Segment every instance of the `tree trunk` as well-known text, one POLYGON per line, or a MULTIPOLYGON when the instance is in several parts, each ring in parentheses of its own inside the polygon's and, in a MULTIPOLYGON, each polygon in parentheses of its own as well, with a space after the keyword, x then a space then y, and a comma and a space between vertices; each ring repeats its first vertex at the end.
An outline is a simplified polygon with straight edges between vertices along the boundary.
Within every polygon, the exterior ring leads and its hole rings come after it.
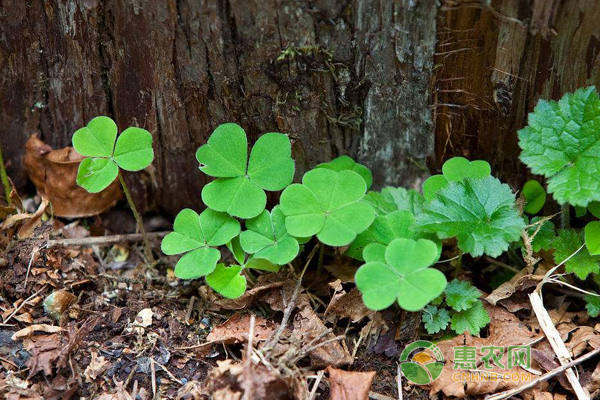
POLYGON ((0 0, 0 139, 11 176, 21 187, 26 180, 21 162, 26 139, 35 131, 54 148, 70 145, 73 132, 97 115, 110 115, 122 129, 133 124, 148 129, 154 136, 156 159, 145 175, 130 176, 137 200, 148 208, 159 207, 172 214, 184 207, 200 207, 200 189, 208 178, 199 172, 194 154, 220 122, 232 121, 244 126, 252 141, 264 132, 277 131, 291 135, 298 177, 310 167, 345 153, 372 168, 376 187, 387 185, 416 186, 447 157, 459 155, 491 161, 494 171, 517 188, 523 180, 525 169, 518 161, 516 135, 538 98, 557 97, 577 87, 599 82, 600 5, 588 0, 471 2, 424 0, 326 0, 304 1, 282 0, 0 0))

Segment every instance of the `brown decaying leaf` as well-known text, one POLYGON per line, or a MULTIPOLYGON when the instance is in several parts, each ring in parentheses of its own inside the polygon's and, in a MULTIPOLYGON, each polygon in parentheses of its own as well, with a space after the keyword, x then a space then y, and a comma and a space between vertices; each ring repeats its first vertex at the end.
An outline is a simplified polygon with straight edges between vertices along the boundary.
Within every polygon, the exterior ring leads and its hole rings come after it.
POLYGON ((90 362, 86 368, 84 372, 85 377, 87 382, 91 382, 93 381, 107 370, 110 366, 109 362, 103 356, 99 356, 96 351, 91 351, 91 358, 90 362))
POLYGON ((354 288, 349 292, 347 292, 343 289, 341 280, 338 279, 328 285, 335 291, 324 314, 331 323, 336 317, 341 318, 349 318, 352 322, 356 323, 368 316, 372 316, 375 312, 367 308, 362 301, 362 297, 358 289, 354 288))
POLYGON ((30 177, 40 194, 51 202, 54 215, 73 218, 97 215, 113 206, 116 202, 122 198, 122 193, 117 179, 109 187, 97 194, 92 194, 77 185, 76 180, 79 164, 83 157, 70 147, 54 150, 34 135, 26 142, 26 153, 23 161, 30 177))
MULTIPOLYGON (((251 315, 244 315, 237 313, 222 324, 215 326, 211 331, 207 337, 208 342, 222 343, 227 344, 244 343, 248 341, 248 334, 250 330, 250 325, 251 315)), ((254 343, 266 340, 274 332, 277 327, 275 324, 261 317, 256 317, 254 329, 254 343)))
POLYGON ((20 239, 29 238, 40 224, 44 213, 50 202, 45 198, 44 197, 35 213, 20 213, 9 216, 2 224, 0 230, 12 232, 10 228, 15 229, 18 227, 17 234, 20 239))
POLYGON ((370 389, 376 373, 375 371, 369 372, 364 372, 346 371, 338 369, 329 366, 326 371, 329 375, 330 391, 330 400, 368 400, 370 389))
POLYGON ((31 335, 35 332, 39 332, 54 333, 59 332, 63 330, 61 327, 44 324, 34 324, 36 325, 31 325, 16 332, 12 337, 13 340, 17 340, 31 335))

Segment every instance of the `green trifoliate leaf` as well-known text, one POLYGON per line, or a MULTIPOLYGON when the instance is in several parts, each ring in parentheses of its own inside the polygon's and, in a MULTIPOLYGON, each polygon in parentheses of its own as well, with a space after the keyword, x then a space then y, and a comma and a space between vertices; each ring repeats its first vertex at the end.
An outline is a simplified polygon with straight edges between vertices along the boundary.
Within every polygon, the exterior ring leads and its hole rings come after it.
POLYGON ((594 318, 599 316, 600 314, 600 297, 596 295, 586 295, 585 297, 586 305, 586 309, 589 315, 589 316, 594 318))
POLYGON ((103 158, 87 158, 82 160, 79 167, 76 182, 90 193, 97 193, 103 190, 111 184, 116 178, 118 174, 118 166, 111 160, 103 158))
POLYGON ((556 237, 555 228, 554 224, 549 220, 542 223, 542 224, 538 231, 538 225, 533 225, 542 219, 539 217, 535 217, 531 219, 530 225, 534 226, 527 227, 528 233, 531 237, 537 229, 537 233, 533 239, 532 244, 532 248, 534 252, 538 252, 542 250, 548 250, 552 249, 553 243, 556 237))
POLYGON ((410 228, 414 223, 415 219, 412 213, 406 210, 398 210, 385 215, 378 215, 367 230, 359 234, 356 238, 350 245, 346 253, 350 257, 360 260, 364 259, 362 254, 365 247, 372 243, 379 243, 385 247, 393 240, 397 238, 416 239, 423 238, 434 241, 438 247, 441 254, 441 241, 433 234, 429 233, 417 232, 410 228))
POLYGON ((367 167, 363 165, 358 163, 349 156, 343 155, 327 163, 320 164, 315 168, 325 168, 333 170, 337 172, 345 170, 350 170, 355 172, 359 174, 365 181, 368 190, 370 188, 373 182, 373 178, 372 173, 367 167))
POLYGON ((224 212, 240 218, 254 218, 264 210, 266 203, 266 197, 265 190, 272 191, 281 190, 292 182, 294 171, 294 162, 291 158, 291 146, 288 136, 278 133, 269 133, 262 136, 258 139, 253 148, 248 162, 247 149, 247 139, 246 134, 242 128, 236 124, 228 123, 220 126, 214 131, 206 144, 198 149, 196 156, 200 164, 200 169, 207 174, 218 178, 204 187, 202 191, 202 199, 207 206, 217 211, 224 212))
POLYGON ((260 258, 250 257, 245 264, 244 267, 254 269, 272 272, 277 272, 280 270, 280 266, 272 263, 265 259, 260 258))
POLYGON ((529 214, 537 214, 543 207, 546 201, 546 192, 542 186, 538 181, 534 180, 530 180, 525 183, 523 190, 523 194, 525 198, 526 202, 525 206, 524 211, 529 214))
POLYGON ((445 330, 450 322, 450 316, 447 310, 442 308, 441 309, 431 305, 427 305, 423 311, 422 316, 422 321, 426 329, 429 334, 435 334, 441 331, 445 330))
POLYGON ((245 222, 248 230, 241 233, 240 238, 242 247, 246 253, 253 254, 255 258, 262 258, 267 260, 274 264, 281 265, 289 263, 298 255, 299 249, 298 241, 293 237, 288 234, 285 225, 285 217, 278 206, 273 209, 271 213, 265 210, 258 216, 245 222))
POLYGON ((481 295, 480 291, 468 282, 455 279, 447 285, 445 291, 446 303, 456 311, 463 311, 472 307, 479 299, 481 295))
POLYGON ((74 149, 80 154, 86 157, 101 157, 108 158, 112 156, 118 129, 116 124, 110 117, 100 116, 91 120, 86 127, 80 129, 75 132, 72 139, 74 149))
MULTIPOLYGON (((428 267, 437 259, 437 246, 433 242, 422 239, 416 241, 408 239, 396 239, 385 249, 385 262, 379 261, 370 261, 360 267, 355 276, 356 285, 362 294, 364 304, 369 308, 375 310, 381 310, 391 306, 395 300, 404 309, 408 311, 416 311, 421 309, 442 293, 446 285, 446 278, 440 271, 428 267)), ((365 254, 369 254, 366 247, 365 254)))
POLYGON ((508 185, 500 183, 499 179, 489 176, 482 179, 472 179, 468 178, 461 181, 450 182, 447 187, 437 192, 435 200, 425 202, 423 213, 418 216, 414 229, 435 233, 442 239, 457 237, 459 248, 475 257, 484 254, 494 257, 498 256, 508 248, 509 243, 519 240, 521 231, 526 226, 515 206, 515 196, 508 185))
POLYGON ((241 232, 239 222, 226 214, 207 209, 199 215, 191 209, 184 209, 177 216, 174 223, 174 232, 169 233, 162 241, 161 250, 168 255, 187 253, 176 263, 175 275, 182 279, 194 279, 208 274, 213 271, 220 258, 220 251, 213 247, 225 245, 241 232))
POLYGON ((479 335, 480 330, 490 323, 490 318, 481 301, 477 301, 472 307, 466 310, 455 313, 452 317, 451 327, 456 333, 461 334, 468 332, 472 335, 477 336, 479 335))
POLYGON ((580 279, 586 279, 589 274, 597 274, 600 270, 599 264, 600 256, 591 255, 586 248, 579 249, 583 244, 583 240, 581 234, 571 229, 567 230, 558 230, 558 236, 554 242, 553 246, 555 250, 554 255, 554 259, 557 264, 561 263, 576 252, 578 252, 565 263, 566 272, 573 273, 580 279))
POLYGON ((594 221, 588 223, 585 227, 585 241, 587 249, 591 255, 600 255, 600 221, 594 221))
POLYGON ((280 202, 281 210, 286 217, 285 222, 286 228, 289 234, 296 237, 308 237, 316 235, 321 242, 331 246, 343 246, 352 242, 358 233, 362 232, 368 228, 375 218, 375 213, 371 205, 361 201, 366 191, 366 185, 362 177, 354 172, 346 170, 338 172, 324 168, 319 168, 309 171, 304 175, 302 184, 294 184, 285 189, 281 196, 280 202))
POLYGON ((227 298, 234 299, 239 297, 245 292, 246 286, 246 279, 242 274, 241 276, 242 267, 238 266, 233 266, 227 267, 222 263, 216 265, 215 270, 206 276, 206 283, 216 292, 227 298))
POLYGON ((460 182, 467 178, 471 178, 478 179, 490 176, 491 170, 490 165, 485 161, 480 160, 470 161, 462 157, 455 157, 446 161, 442 167, 442 174, 432 176, 425 181, 423 185, 423 194, 426 200, 431 200, 435 198, 436 193, 448 186, 448 182, 460 182))
POLYGON ((594 86, 566 94, 559 102, 540 100, 534 110, 528 117, 528 126, 518 132, 519 144, 522 150, 520 158, 530 168, 533 173, 543 175, 548 178, 548 190, 560 204, 569 203, 576 206, 586 206, 592 201, 600 201, 600 166, 597 162, 600 152, 600 100, 594 86))
POLYGON ((415 216, 421 213, 424 201, 424 197, 417 191, 413 189, 407 189, 400 187, 384 187, 381 192, 385 200, 395 205, 396 209, 401 210, 408 210, 415 216))
POLYGON ((113 157, 118 166, 123 169, 129 171, 139 171, 146 168, 152 163, 154 155, 152 144, 152 135, 146 130, 135 127, 130 127, 123 131, 119 136, 116 143, 113 157))
POLYGON ((236 236, 226 245, 234 257, 237 263, 243 268, 249 268, 273 272, 279 272, 280 266, 272 263, 266 259, 258 258, 251 256, 246 260, 246 254, 243 249, 240 242, 240 236, 236 236))

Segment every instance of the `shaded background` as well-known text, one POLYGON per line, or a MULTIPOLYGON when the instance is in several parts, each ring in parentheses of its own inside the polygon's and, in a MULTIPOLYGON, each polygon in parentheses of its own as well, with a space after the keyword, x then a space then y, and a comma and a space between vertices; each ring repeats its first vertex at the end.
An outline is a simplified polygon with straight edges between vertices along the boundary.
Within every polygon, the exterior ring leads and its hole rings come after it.
POLYGON ((137 200, 147 209, 158 208, 173 215, 185 206, 200 208, 200 191, 207 178, 198 171, 194 153, 219 123, 228 121, 241 123, 253 141, 263 132, 278 131, 291 135, 298 175, 318 163, 346 153, 373 169, 376 188, 383 185, 416 186, 446 159, 458 155, 490 161, 494 174, 518 189, 528 175, 518 159, 517 130, 526 123, 526 116, 540 98, 557 98, 582 86, 600 83, 600 2, 587 0, 501 0, 495 1, 375 0, 85 0, 0 0, 0 140, 11 177, 22 189, 28 180, 21 162, 27 138, 34 132, 54 148, 70 145, 73 132, 97 115, 113 116, 122 130, 133 124, 148 129, 154 137, 156 160, 146 173, 129 176, 137 200))

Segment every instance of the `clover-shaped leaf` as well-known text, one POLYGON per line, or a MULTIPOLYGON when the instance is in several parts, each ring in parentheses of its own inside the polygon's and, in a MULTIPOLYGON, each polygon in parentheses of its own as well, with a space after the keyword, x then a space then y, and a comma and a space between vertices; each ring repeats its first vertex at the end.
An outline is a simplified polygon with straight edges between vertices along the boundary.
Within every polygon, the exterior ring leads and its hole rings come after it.
POLYGON ((254 269, 267 271, 272 272, 279 272, 280 266, 262 258, 257 258, 254 256, 246 257, 247 255, 243 249, 240 242, 240 236, 236 236, 227 244, 227 248, 229 249, 237 263, 243 268, 250 268, 254 269))
POLYGON ((525 228, 524 220, 520 216, 515 204, 515 196, 509 186, 501 183, 498 179, 490 176, 482 179, 473 179, 467 178, 462 181, 450 182, 447 187, 437 192, 434 200, 425 202, 423 213, 417 216, 415 228, 423 231, 436 233, 438 237, 442 239, 454 237, 458 238, 458 245, 461 250, 476 257, 485 254, 494 257, 498 256, 508 248, 509 243, 519 240, 521 231, 525 228))
POLYGON ((591 255, 600 255, 600 221, 592 221, 587 224, 584 229, 585 235, 585 241, 587 249, 591 255))
POLYGON ((586 206, 592 201, 600 201, 600 165, 597 160, 600 153, 600 99, 594 86, 590 86, 565 95, 557 102, 540 100, 533 111, 528 117, 528 126, 518 132, 519 144, 522 150, 520 158, 530 168, 533 173, 543 175, 548 178, 548 190, 560 204, 569 203, 576 206, 586 206))
POLYGON ((240 297, 245 292, 246 286, 246 278, 241 273, 243 268, 240 266, 234 266, 226 267, 225 264, 219 263, 211 273, 206 276, 206 283, 216 292, 227 298, 234 299, 240 297))
POLYGON ((274 264, 283 265, 292 261, 297 255, 299 251, 299 245, 296 239, 288 234, 285 225, 285 217, 277 205, 270 214, 266 209, 255 218, 246 221, 247 230, 241 233, 240 238, 241 246, 246 253, 253 254, 255 258, 260 258, 265 259, 274 264))
POLYGON ((161 247, 164 254, 173 255, 185 253, 177 263, 175 269, 175 275, 182 279, 194 279, 209 274, 214 270, 221 255, 219 250, 213 247, 224 245, 240 233, 240 226, 238 221, 226 214, 207 209, 199 215, 191 209, 184 209, 177 216, 174 223, 174 232, 169 233, 163 240, 161 247))
POLYGON ((228 123, 219 126, 213 133, 206 144, 198 149, 196 157, 200 164, 200 168, 205 174, 218 178, 202 188, 202 199, 206 205, 212 209, 245 219, 256 217, 264 210, 266 203, 266 196, 265 191, 280 191, 291 183, 294 175, 294 162, 291 157, 291 144, 287 136, 279 133, 267 133, 256 140, 248 161, 248 146, 246 133, 238 124, 228 123))
POLYGON ((316 168, 325 168, 333 170, 338 172, 345 170, 350 170, 355 172, 359 174, 365 181, 368 190, 372 186, 373 180, 372 171, 371 173, 370 169, 363 165, 358 163, 349 156, 344 155, 334 159, 330 162, 317 165, 316 168))
POLYGON ((385 260, 370 261, 360 267, 355 276, 356 285, 362 294, 364 304, 369 308, 375 310, 381 310, 391 306, 395 300, 404 309, 408 311, 418 311, 440 295, 446 286, 446 279, 443 273, 433 268, 428 268, 437 258, 438 253, 436 244, 423 238, 417 241, 409 239, 394 239, 385 250, 385 260))
POLYGON ((442 167, 442 174, 432 176, 425 181, 423 185, 423 194, 426 200, 430 200, 434 199, 437 192, 448 186, 449 182, 456 182, 461 181, 467 178, 472 178, 476 179, 490 177, 491 169, 489 164, 485 161, 480 160, 470 161, 462 157, 455 157, 446 161, 442 167))
POLYGON ((364 179, 353 171, 345 170, 338 172, 324 168, 320 168, 309 171, 304 175, 302 184, 292 184, 283 191, 280 200, 281 210, 286 217, 285 222, 286 228, 289 234, 296 237, 308 237, 316 235, 321 242, 331 246, 343 246, 352 242, 358 233, 362 232, 368 228, 375 218, 375 213, 371 205, 361 201, 366 191, 366 185, 364 179))
POLYGON ((117 126, 113 120, 104 116, 100 116, 91 120, 87 126, 76 131, 72 137, 73 146, 78 153, 86 157, 80 164, 77 177, 77 183, 91 193, 100 192, 110 185, 118 175, 119 168, 129 171, 138 171, 144 169, 152 162, 154 155, 152 147, 152 135, 144 129, 133 127, 128 128, 117 138, 117 126))
POLYGON ((364 196, 364 201, 372 205, 375 210, 377 215, 384 215, 397 210, 408 210, 414 215, 421 213, 424 200, 423 196, 420 193, 413 189, 408 190, 401 187, 385 187, 380 191, 382 192, 370 191, 364 196))
POLYGON ((384 215, 378 215, 368 229, 358 235, 355 240, 351 243, 346 253, 350 257, 360 260, 364 259, 362 254, 364 249, 367 245, 376 243, 385 248, 393 240, 397 238, 416 239, 423 238, 434 241, 438 247, 439 252, 441 253, 441 242, 434 234, 415 231, 411 229, 414 223, 415 219, 412 213, 407 210, 398 210, 384 215))
POLYGON ((565 270, 569 273, 573 273, 580 279, 586 279, 588 275, 600 273, 600 256, 596 255, 591 255, 587 248, 580 249, 583 243, 582 234, 572 229, 562 229, 558 231, 558 235, 553 244, 554 250, 554 261, 558 264, 568 259, 565 263, 565 270), (573 255, 576 251, 577 253, 573 255))

